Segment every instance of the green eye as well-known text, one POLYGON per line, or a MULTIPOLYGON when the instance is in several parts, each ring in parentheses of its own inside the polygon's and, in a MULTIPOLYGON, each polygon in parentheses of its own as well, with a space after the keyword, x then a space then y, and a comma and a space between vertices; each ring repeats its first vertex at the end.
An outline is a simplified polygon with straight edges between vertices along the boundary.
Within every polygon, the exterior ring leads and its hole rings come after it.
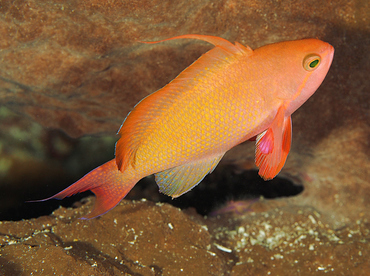
POLYGON ((303 66, 305 70, 310 71, 314 70, 315 69, 319 66, 321 60, 320 56, 319 56, 315 54, 310 54, 305 57, 303 61, 303 66))
POLYGON ((319 59, 316 59, 310 63, 309 66, 310 68, 314 68, 318 65, 319 61, 319 59))

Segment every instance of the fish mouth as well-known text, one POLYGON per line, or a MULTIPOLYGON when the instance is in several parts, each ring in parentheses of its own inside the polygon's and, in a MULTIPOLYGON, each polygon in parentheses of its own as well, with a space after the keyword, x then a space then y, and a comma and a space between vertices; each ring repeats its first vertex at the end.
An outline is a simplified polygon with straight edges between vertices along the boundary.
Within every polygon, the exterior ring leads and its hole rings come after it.
POLYGON ((333 46, 328 43, 326 43, 326 47, 321 51, 320 55, 322 58, 322 60, 325 60, 327 65, 328 66, 330 67, 333 60, 334 54, 335 51, 333 46))

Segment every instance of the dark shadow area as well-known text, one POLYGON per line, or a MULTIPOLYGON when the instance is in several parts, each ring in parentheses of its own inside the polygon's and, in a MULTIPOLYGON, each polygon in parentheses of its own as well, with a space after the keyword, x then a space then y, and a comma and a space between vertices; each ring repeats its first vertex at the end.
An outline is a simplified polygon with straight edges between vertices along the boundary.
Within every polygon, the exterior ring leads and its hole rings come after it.
POLYGON ((168 203, 182 209, 191 208, 195 208, 197 212, 202 215, 206 215, 227 202, 231 200, 244 200, 262 197, 269 199, 293 196, 300 194, 305 188, 298 183, 294 183, 290 180, 278 176, 269 181, 264 181, 258 174, 258 170, 238 171, 234 166, 224 166, 216 169, 213 173, 209 175, 197 186, 194 189, 178 198, 173 199, 160 193, 160 201, 168 203))
POLYGON ((69 207, 77 207, 81 205, 81 200, 92 194, 91 192, 85 192, 63 200, 52 200, 41 202, 26 202, 26 200, 31 200, 28 198, 23 201, 22 202, 18 196, 12 203, 12 207, 0 212, 0 221, 18 221, 23 219, 27 219, 36 218, 41 216, 50 215, 53 211, 57 209, 61 206, 68 208, 69 207))
POLYGON ((19 276, 23 275, 22 270, 22 268, 17 264, 3 257, 0 257, 0 275, 5 275, 19 276))
MULTIPOLYGON (((174 199, 160 193, 153 177, 147 177, 138 182, 137 184, 127 196, 126 199, 131 200, 138 200, 144 198, 151 201, 158 202, 165 202, 182 209, 195 208, 198 213, 202 215, 207 215, 216 208, 220 207, 228 201, 233 200, 244 200, 258 198, 262 196, 268 199, 295 196, 303 191, 303 186, 299 184, 278 176, 269 181, 264 181, 258 174, 256 170, 240 171, 232 166, 219 166, 213 173, 209 175, 197 186, 194 189, 178 198, 174 199)), ((28 219, 50 214, 55 210, 61 206, 66 207, 77 207, 84 203, 80 200, 92 194, 91 192, 85 192, 63 200, 50 200, 42 202, 24 202, 28 200, 46 198, 60 191, 43 191, 41 195, 23 195, 21 201, 5 212, 0 212, 0 220, 10 220, 14 221, 24 219, 28 219)))
POLYGON ((97 271, 102 274, 106 275, 115 275, 116 271, 129 275, 137 276, 141 276, 143 274, 135 273, 130 269, 130 265, 133 266, 138 265, 133 261, 128 259, 122 254, 121 258, 126 262, 124 263, 129 263, 129 266, 122 263, 117 257, 115 259, 108 255, 103 253, 96 248, 90 243, 77 241, 75 242, 65 242, 58 236, 52 233, 47 234, 55 244, 56 246, 60 246, 64 248, 70 248, 64 252, 69 255, 72 256, 76 261, 85 262, 90 265, 97 264, 97 271))

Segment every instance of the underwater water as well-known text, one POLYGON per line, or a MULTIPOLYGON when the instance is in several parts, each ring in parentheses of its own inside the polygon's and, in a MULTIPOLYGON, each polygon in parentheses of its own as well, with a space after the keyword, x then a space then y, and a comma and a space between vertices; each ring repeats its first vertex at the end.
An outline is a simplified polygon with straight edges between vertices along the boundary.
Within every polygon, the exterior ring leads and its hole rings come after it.
POLYGON ((365 275, 370 266, 367 256, 369 252, 370 141, 369 50, 369 1, 211 1, 119 1, 106 2, 90 0, 82 3, 71 1, 51 1, 41 4, 37 1, 3 1, 0 5, 0 210, 0 275, 19 275, 34 273, 66 275, 162 275, 167 274, 206 275, 310 275, 324 271, 335 275, 365 275), (285 166, 275 179, 265 182, 258 176, 254 162, 254 142, 248 141, 228 152, 216 170, 190 192, 174 200, 160 193, 152 176, 144 178, 116 208, 99 218, 86 221, 77 219, 92 209, 94 197, 88 192, 60 201, 54 200, 37 203, 25 202, 51 196, 74 182, 94 168, 113 158, 116 133, 125 117, 139 100, 170 82, 184 69, 212 47, 205 43, 188 40, 151 45, 141 44, 137 41, 151 41, 189 33, 214 35, 249 46, 253 49, 270 43, 313 37, 330 43, 335 49, 334 60, 326 78, 315 94, 292 115, 293 127, 292 147, 285 166))

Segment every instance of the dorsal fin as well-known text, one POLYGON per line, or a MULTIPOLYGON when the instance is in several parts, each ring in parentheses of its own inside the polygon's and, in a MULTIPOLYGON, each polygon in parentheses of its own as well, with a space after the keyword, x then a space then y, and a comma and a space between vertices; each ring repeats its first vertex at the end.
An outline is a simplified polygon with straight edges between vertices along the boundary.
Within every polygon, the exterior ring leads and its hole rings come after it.
POLYGON ((162 40, 149 42, 141 41, 140 42, 148 44, 153 44, 171 40, 178 39, 196 39, 200 40, 205 41, 212 44, 217 47, 219 47, 226 51, 234 54, 239 53, 247 54, 251 54, 254 52, 253 51, 249 46, 245 46, 235 41, 235 45, 230 42, 227 40, 220 37, 205 35, 192 34, 188 34, 186 35, 182 35, 162 40))

